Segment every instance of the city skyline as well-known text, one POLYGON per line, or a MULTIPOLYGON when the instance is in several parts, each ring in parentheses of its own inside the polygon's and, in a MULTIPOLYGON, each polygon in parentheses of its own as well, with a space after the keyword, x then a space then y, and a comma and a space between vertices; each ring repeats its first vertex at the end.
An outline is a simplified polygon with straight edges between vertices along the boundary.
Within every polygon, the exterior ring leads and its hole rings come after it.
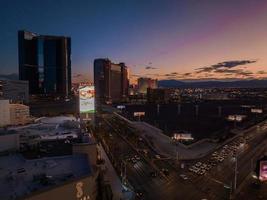
POLYGON ((6 2, 1 13, 1 22, 3 30, 0 34, 1 42, 0 53, 0 74, 18 73, 17 41, 16 36, 18 30, 23 29, 42 34, 55 35, 65 35, 72 38, 72 75, 74 80, 92 80, 93 74, 93 59, 109 57, 113 62, 125 62, 129 66, 132 81, 141 76, 146 76, 159 79, 206 80, 222 79, 227 80, 261 78, 267 78, 267 41, 265 37, 267 32, 266 20, 267 16, 266 10, 267 2, 242 0, 228 1, 205 1, 200 3, 196 1, 126 1, 117 1, 113 2, 103 1, 99 3, 92 1, 82 1, 78 4, 74 1, 69 1, 67 6, 63 1, 47 1, 40 6, 38 2, 33 1, 23 2, 18 1, 6 2), (62 12, 57 12, 58 8, 62 12))
POLYGON ((20 199, 35 200, 166 200, 214 200, 267 199, 267 11, 267 0, 41 0, 2 0, 0 11, 0 118, 0 200, 20 199))

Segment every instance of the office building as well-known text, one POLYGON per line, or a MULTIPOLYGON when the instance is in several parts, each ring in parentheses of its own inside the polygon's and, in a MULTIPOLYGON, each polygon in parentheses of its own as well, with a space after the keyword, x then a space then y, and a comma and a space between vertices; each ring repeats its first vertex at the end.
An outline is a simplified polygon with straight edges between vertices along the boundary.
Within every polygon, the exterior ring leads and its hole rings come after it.
POLYGON ((9 104, 10 114, 10 124, 13 125, 21 125, 26 124, 30 122, 30 117, 29 106, 28 106, 21 104, 9 104))
POLYGON ((120 63, 122 76, 121 80, 122 96, 123 99, 127 99, 127 98, 129 94, 129 69, 126 65, 125 67, 125 63, 120 63))
POLYGON ((0 167, 3 173, 0 173, 0 199, 16 199, 39 200, 59 199, 70 200, 91 200, 100 199, 106 193, 102 190, 106 184, 104 181, 104 176, 100 170, 105 168, 105 163, 99 163, 100 153, 96 140, 87 134, 82 135, 87 138, 86 142, 78 141, 73 137, 67 137, 70 143, 66 143, 66 139, 61 139, 70 133, 74 136, 81 135, 79 127, 80 122, 73 117, 61 116, 59 117, 44 118, 37 120, 41 123, 35 126, 25 126, 10 130, 0 129, 0 153, 2 153, 0 157, 0 167), (39 151, 32 150, 39 146, 43 147, 39 151), (12 154, 3 154, 3 152, 12 151, 12 154), (60 125, 60 129, 56 128, 60 125), (50 131, 46 128, 49 127, 50 131))
POLYGON ((21 104, 11 104, 10 105, 9 100, 0 100, 0 127, 3 127, 9 125, 22 125, 30 122, 31 121, 29 109, 29 106, 28 106, 21 104))
POLYGON ((147 102, 153 104, 158 104, 175 103, 180 103, 181 101, 181 95, 179 89, 167 88, 148 88, 147 91, 147 102))
POLYGON ((16 103, 28 103, 29 101, 29 86, 28 81, 14 80, 0 80, 0 98, 3 99, 7 99, 11 101, 9 102, 16 103))
POLYGON ((71 93, 71 39, 68 37, 59 36, 39 35, 31 32, 25 31, 18 31, 18 45, 19 67, 19 79, 29 81, 29 93, 32 94, 67 96, 71 93))
POLYGON ((10 115, 9 104, 9 100, 0 100, 0 127, 3 127, 10 124, 10 115))
POLYGON ((158 84, 157 79, 146 78, 140 77, 142 78, 138 78, 137 83, 138 81, 138 93, 141 94, 147 94, 147 89, 149 88, 154 89, 158 87, 158 84))
POLYGON ((113 63, 108 59, 96 59, 94 62, 94 80, 96 96, 97 103, 103 103, 120 102, 126 100, 128 96, 129 80, 129 74, 128 69, 123 62, 118 64, 113 63))

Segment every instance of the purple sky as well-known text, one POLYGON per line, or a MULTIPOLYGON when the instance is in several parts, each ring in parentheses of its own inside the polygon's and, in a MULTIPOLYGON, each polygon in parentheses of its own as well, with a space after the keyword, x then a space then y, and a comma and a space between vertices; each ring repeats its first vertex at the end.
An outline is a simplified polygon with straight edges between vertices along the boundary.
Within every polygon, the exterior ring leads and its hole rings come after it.
POLYGON ((263 0, 174 0, 148 0, 92 1, 82 0, 76 1, 72 0, 64 1, 54 0, 40 1, 36 0, 20 1, 20 0, 3 1, 0 10, 0 21, 1 25, 0 40, 0 74, 17 73, 18 69, 17 58, 17 30, 24 29, 42 34, 66 35, 72 37, 72 62, 73 76, 80 79, 92 80, 93 58, 107 57, 116 62, 125 62, 130 68, 133 79, 141 75, 153 77, 160 79, 193 79, 260 78, 265 77, 267 69, 267 1, 263 0), (196 70, 199 68, 209 68, 205 70, 196 70), (223 63, 216 69, 217 63, 223 63))

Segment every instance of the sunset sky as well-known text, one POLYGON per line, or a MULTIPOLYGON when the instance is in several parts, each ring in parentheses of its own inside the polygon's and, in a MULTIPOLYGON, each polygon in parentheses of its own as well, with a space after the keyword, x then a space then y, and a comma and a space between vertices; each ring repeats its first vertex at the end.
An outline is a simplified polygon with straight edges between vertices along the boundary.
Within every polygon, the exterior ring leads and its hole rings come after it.
POLYGON ((267 77, 267 0, 111 0, 100 0, 96 1, 90 0, 29 0, 25 1, 17 0, 1 0, 0 17, 1 28, 0 35, 0 74, 18 73, 17 38, 17 31, 23 29, 42 34, 71 36, 72 40, 72 68, 74 80, 92 80, 93 68, 93 62, 95 58, 107 57, 116 62, 125 62, 130 69, 132 81, 140 76, 147 76, 162 79, 178 79, 187 80, 198 79, 203 80, 210 79, 246 79, 267 77))

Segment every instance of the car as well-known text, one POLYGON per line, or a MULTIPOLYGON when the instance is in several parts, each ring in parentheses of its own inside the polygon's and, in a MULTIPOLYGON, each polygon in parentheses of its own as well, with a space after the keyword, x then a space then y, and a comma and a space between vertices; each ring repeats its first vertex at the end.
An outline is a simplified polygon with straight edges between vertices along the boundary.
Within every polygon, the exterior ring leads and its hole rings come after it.
POLYGON ((218 164, 215 162, 214 162, 210 165, 215 166, 218 164))
POLYGON ((202 164, 202 168, 206 168, 207 166, 207 164, 202 164))
POLYGON ((144 154, 148 154, 148 150, 144 149, 143 148, 143 152, 144 154))
POLYGON ((213 156, 215 156, 219 153, 215 151, 212 155, 213 156))
POLYGON ((188 177, 186 175, 182 174, 180 174, 180 177, 184 180, 188 180, 188 177))
POLYGON ((206 173, 206 169, 205 171, 204 169, 198 172, 200 173, 197 174, 201 175, 204 175, 206 173))
POLYGON ((138 162, 140 159, 141 158, 137 155, 135 155, 134 157, 138 162))
POLYGON ((169 174, 169 170, 165 168, 162 168, 161 171, 164 175, 168 176, 169 174))
POLYGON ((211 165, 207 165, 206 170, 209 170, 213 167, 211 165))
POLYGON ((135 191, 135 194, 137 198, 139 198, 143 197, 144 194, 143 191, 138 189, 138 190, 135 191))
POLYGON ((151 172, 150 173, 150 177, 154 178, 157 177, 157 172, 153 171, 151 172))
POLYGON ((133 157, 132 159, 131 157, 131 162, 134 164, 138 161, 133 157))

